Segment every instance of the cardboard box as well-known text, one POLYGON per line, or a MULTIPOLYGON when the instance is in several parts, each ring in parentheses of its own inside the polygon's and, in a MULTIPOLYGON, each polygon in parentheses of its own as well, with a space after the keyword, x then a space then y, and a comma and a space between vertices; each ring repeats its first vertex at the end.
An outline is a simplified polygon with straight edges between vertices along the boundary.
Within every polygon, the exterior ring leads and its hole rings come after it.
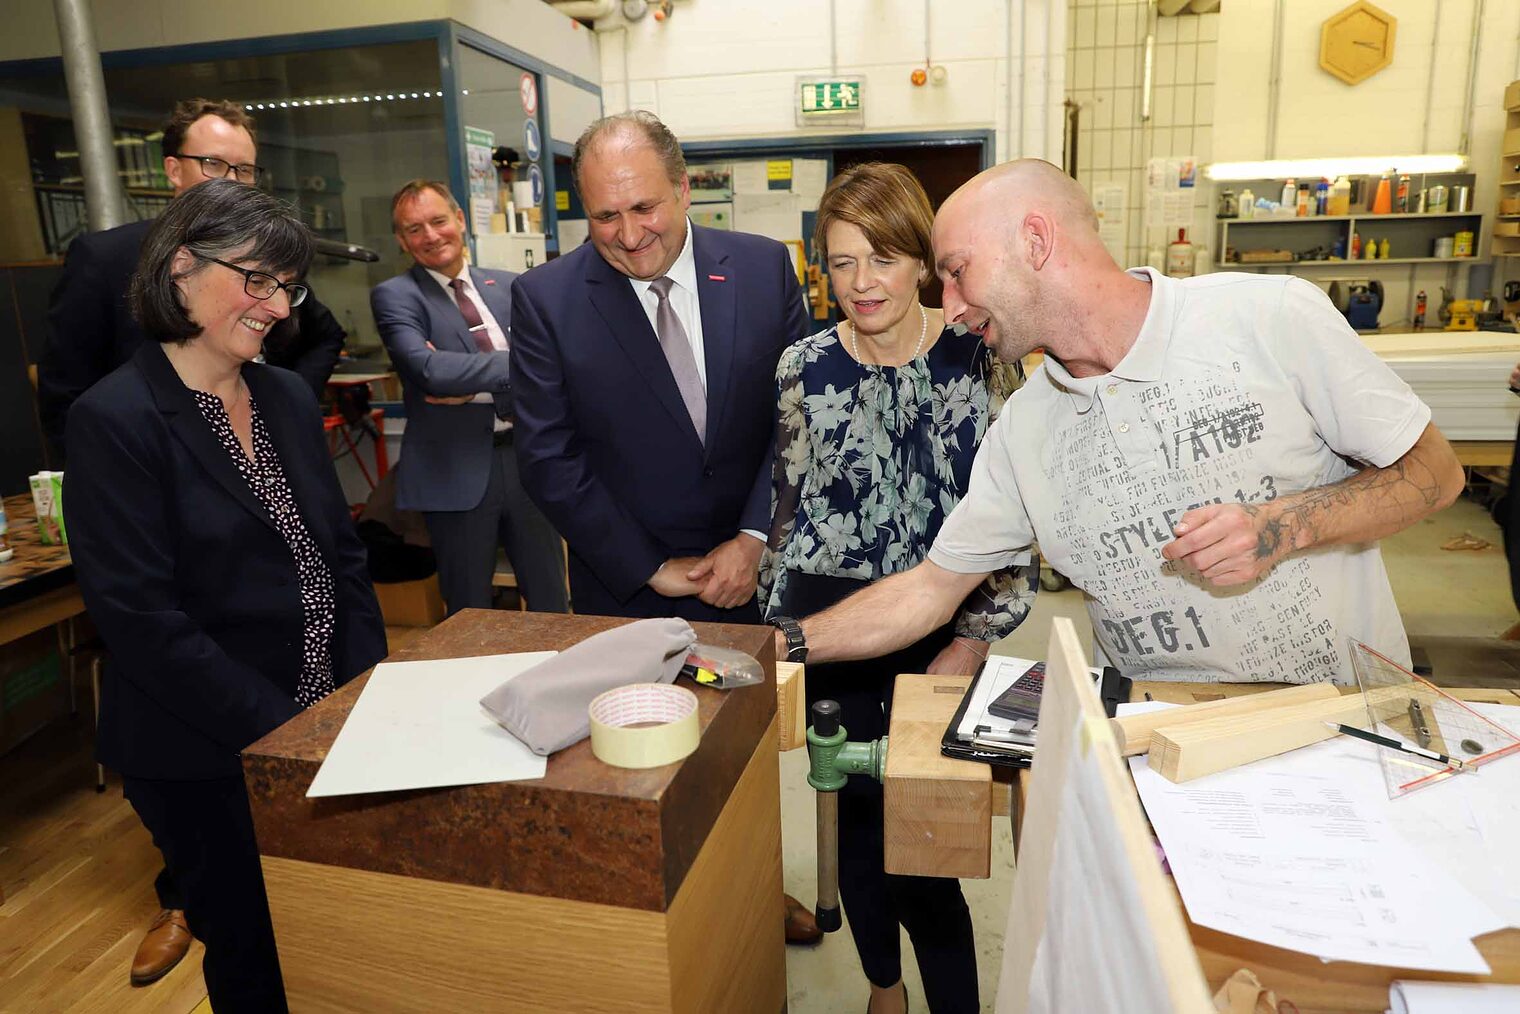
POLYGON ((0 654, 0 753, 6 753, 54 719, 69 711, 69 694, 56 631, 49 628, 6 644, 0 654))

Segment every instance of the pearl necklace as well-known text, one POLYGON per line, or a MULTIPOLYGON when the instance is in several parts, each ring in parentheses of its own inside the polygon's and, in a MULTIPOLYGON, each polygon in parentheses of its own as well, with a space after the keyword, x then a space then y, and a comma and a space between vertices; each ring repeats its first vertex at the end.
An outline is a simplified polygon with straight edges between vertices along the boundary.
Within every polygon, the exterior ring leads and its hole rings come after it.
MULTIPOLYGON (((909 358, 910 362, 917 358, 923 347, 927 334, 928 321, 926 309, 920 305, 921 323, 921 332, 917 343, 912 354, 909 358)), ((856 328, 853 321, 849 322, 850 330, 850 350, 856 361, 865 364, 858 351, 856 328)))

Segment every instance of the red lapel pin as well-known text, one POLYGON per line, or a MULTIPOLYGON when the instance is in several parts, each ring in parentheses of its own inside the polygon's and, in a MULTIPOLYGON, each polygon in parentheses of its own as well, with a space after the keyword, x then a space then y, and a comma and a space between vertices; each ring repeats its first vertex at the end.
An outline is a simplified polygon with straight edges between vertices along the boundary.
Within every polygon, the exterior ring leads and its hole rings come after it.
POLYGON ((720 282, 724 282, 727 280, 725 275, 708 274, 708 279, 712 281, 720 282))
POLYGON ((491 286, 496 284, 495 280, 490 278, 483 279, 483 284, 487 286, 491 286))

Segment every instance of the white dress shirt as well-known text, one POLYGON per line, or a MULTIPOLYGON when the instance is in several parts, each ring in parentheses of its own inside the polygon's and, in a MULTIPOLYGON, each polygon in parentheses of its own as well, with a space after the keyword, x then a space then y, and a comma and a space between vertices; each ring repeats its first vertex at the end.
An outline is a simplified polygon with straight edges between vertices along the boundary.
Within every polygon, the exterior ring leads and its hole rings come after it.
MULTIPOLYGON (((667 296, 685 331, 691 346, 698 373, 706 392, 707 382, 703 336, 692 237, 692 226, 688 218, 684 244, 680 253, 666 274, 674 282, 667 296)), ((657 316, 659 298, 651 289, 651 282, 630 278, 629 281, 649 320, 652 328, 658 336, 657 316)))
MULTIPOLYGON (((464 280, 463 292, 475 306, 493 346, 497 351, 506 352, 510 348, 506 332, 481 297, 470 276, 467 264, 457 277, 464 280)), ((427 267, 427 272, 443 289, 451 302, 457 305, 451 277, 427 267)), ((492 394, 483 392, 475 395, 471 403, 495 404, 492 394)), ((510 421, 496 419, 494 428, 497 432, 510 428, 510 421)))

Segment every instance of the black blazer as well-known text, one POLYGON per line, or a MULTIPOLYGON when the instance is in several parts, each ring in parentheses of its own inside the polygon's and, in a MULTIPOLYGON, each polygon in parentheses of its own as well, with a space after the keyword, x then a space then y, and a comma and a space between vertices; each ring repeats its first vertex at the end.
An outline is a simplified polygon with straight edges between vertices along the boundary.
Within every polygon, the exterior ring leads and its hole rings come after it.
MULTIPOLYGON (((72 408, 67 427, 71 458, 65 481, 64 508, 75 572, 87 609, 111 653, 102 692, 97 749, 101 762, 130 777, 185 780, 232 776, 241 771, 238 752, 300 711, 293 698, 301 663, 303 616, 294 557, 156 342, 147 342, 128 363, 91 388, 72 408)), ((365 560, 325 444, 318 407, 300 378, 284 370, 249 363, 242 373, 263 418, 307 528, 334 575, 337 622, 331 646, 336 681, 342 685, 386 655, 385 632, 365 560)))
MULTIPOLYGON (((65 455, 66 418, 71 405, 92 385, 129 360, 146 337, 128 309, 127 293, 152 219, 77 237, 69 245, 63 273, 52 293, 46 320, 48 342, 38 369, 38 405, 44 430, 59 456, 65 455)), ((347 334, 331 312, 311 293, 288 319, 272 329, 265 343, 266 362, 298 372, 319 398, 341 354, 347 334)))
POLYGON ((609 265, 590 243, 521 275, 513 284, 511 366, 516 417, 514 441, 524 487, 569 544, 571 593, 578 613, 634 616, 681 616, 694 620, 756 622, 753 603, 737 610, 715 610, 695 598, 663 599, 644 583, 669 556, 704 554, 745 528, 768 532, 776 394, 775 371, 781 351, 810 332, 790 253, 783 244, 763 237, 692 226, 708 393, 705 441, 695 431, 654 330, 627 278, 609 265))

